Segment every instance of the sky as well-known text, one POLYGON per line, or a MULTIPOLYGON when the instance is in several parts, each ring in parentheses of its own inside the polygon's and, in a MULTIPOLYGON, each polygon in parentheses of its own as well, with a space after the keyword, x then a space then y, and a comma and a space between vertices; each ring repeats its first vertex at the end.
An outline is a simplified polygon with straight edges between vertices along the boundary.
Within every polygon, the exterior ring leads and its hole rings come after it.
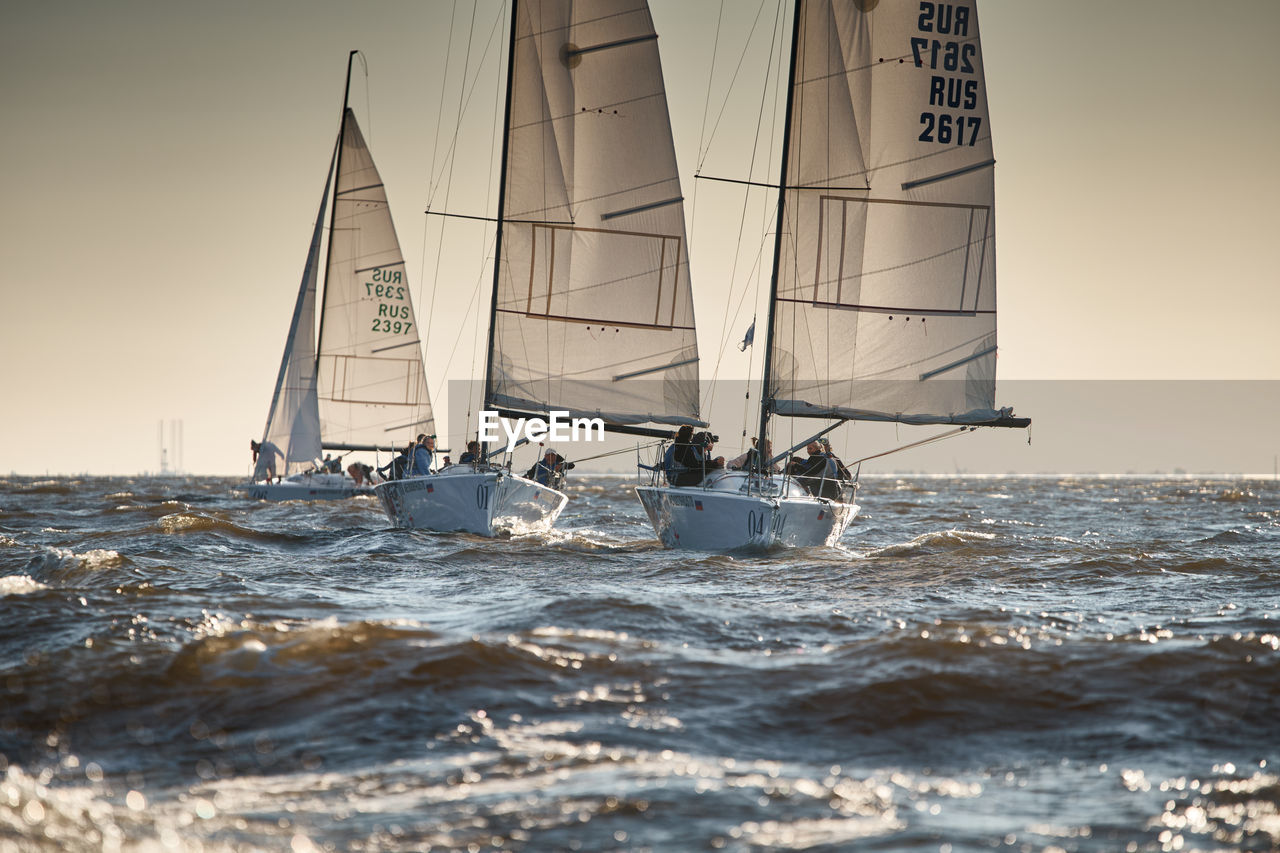
MULTIPOLYGON (((428 383, 439 400, 447 383, 477 376, 475 300, 491 282, 485 227, 425 216, 424 209, 493 216, 494 128, 504 33, 500 0, 348 3, 329 0, 197 3, 162 0, 57 0, 0 4, 0 322, 0 472, 128 474, 159 468, 157 424, 182 421, 182 466, 195 474, 247 473, 247 439, 261 435, 338 121, 348 49, 362 50, 351 99, 386 183, 427 343, 428 383)), ((1280 271, 1275 200, 1280 194, 1280 4, 1271 0, 1072 0, 980 0, 979 12, 996 160, 1000 340, 998 401, 1036 419, 1030 449, 1022 432, 994 430, 891 467, 975 471, 1273 470, 1280 385, 1280 271)), ((690 224, 691 268, 705 379, 744 380, 760 367, 737 348, 761 289, 751 267, 767 226, 760 214, 765 194, 695 179, 695 174, 776 181, 775 122, 764 121, 754 165, 750 157, 770 55, 779 0, 652 0, 690 224)), ((844 427, 837 441, 847 459, 924 436, 907 428, 844 427)), ((725 439, 740 432, 741 406, 721 404, 711 412, 725 439)))

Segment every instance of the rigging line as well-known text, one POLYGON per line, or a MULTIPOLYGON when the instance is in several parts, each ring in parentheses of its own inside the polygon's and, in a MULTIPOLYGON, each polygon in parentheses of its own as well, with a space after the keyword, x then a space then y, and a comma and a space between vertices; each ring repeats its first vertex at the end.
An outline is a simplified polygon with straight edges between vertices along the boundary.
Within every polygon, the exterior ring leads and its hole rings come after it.
POLYGON ((432 158, 428 173, 428 198, 434 197, 434 190, 431 181, 435 173, 440 144, 440 133, 443 126, 443 105, 447 88, 451 55, 453 39, 451 38, 455 21, 458 0, 454 0, 453 4, 448 32, 450 36, 447 41, 443 75, 437 112, 436 130, 433 142, 432 158))
MULTIPOLYGON (((456 354, 462 337, 466 330, 467 319, 471 316, 472 308, 478 300, 470 297, 467 302, 467 310, 459 324, 458 334, 456 338, 448 360, 446 362, 443 374, 447 376, 448 371, 456 354)), ((472 297, 474 297, 484 279, 484 270, 482 269, 479 277, 473 291, 472 297)))
POLYGON ((741 69, 767 0, 762 0, 751 29, 744 44, 743 50, 728 86, 710 136, 706 141, 706 147, 699 152, 698 171, 701 170, 714 139, 728 102, 730 93, 741 69))
MULTIPOLYGON (((503 100, 506 90, 502 73, 503 58, 500 52, 496 78, 494 107, 491 120, 489 168, 486 181, 486 197, 485 210, 490 209, 494 190, 495 148, 500 135, 504 136, 507 132, 503 100), (501 132, 499 132, 499 116, 504 116, 501 132)), ((470 423, 474 390, 476 390, 475 365, 481 340, 487 336, 478 332, 472 352, 472 362, 468 387, 468 401, 465 423, 464 439, 470 436, 470 423)), ((504 3, 498 21, 505 21, 508 8, 514 16, 515 8, 504 3)), ((479 327, 481 314, 479 290, 477 287, 476 300, 477 323, 479 327)), ((483 278, 488 250, 482 252, 480 266, 483 278)), ((498 229, 502 228, 502 222, 496 222, 494 237, 495 245, 498 238, 498 229)), ((497 275, 493 275, 493 287, 497 288, 497 275)), ((498 175, 499 186, 504 179, 505 175, 498 175)), ((490 316, 487 322, 492 323, 496 321, 496 317, 490 316)), ((507 75, 513 74, 513 68, 507 67, 507 75)), ((488 377, 482 379, 487 388, 488 377)), ((495 252, 494 263, 499 263, 495 252)), ((490 369, 486 359, 486 370, 490 369)))
POLYGON ((665 444, 662 440, 649 443, 640 445, 633 447, 629 446, 621 449, 607 452, 588 457, 580 458, 576 458, 572 460, 575 463, 591 461, 625 453, 629 453, 639 449, 647 449, 665 444))
POLYGON ((846 467, 859 464, 863 462, 891 455, 895 453, 929 444, 956 436, 966 432, 976 431, 977 426, 963 426, 941 434, 879 453, 871 455, 846 463, 846 467))
MULTIPOLYGON (((476 10, 479 4, 473 4, 467 49, 464 60, 464 66, 462 78, 463 82, 459 90, 459 99, 455 119, 454 136, 455 142, 460 129, 464 105, 465 83, 475 36, 476 10)), ((429 323, 434 317, 434 307, 439 288, 439 276, 447 221, 442 221, 438 235, 433 274, 432 296, 428 314, 429 323)), ((447 208, 452 188, 453 171, 456 160, 452 147, 448 159, 448 177, 445 184, 445 196, 444 203, 447 208)), ((430 332, 428 326, 428 333, 424 340, 424 348, 429 346, 430 332)), ((479 66, 483 64, 483 56, 478 64, 476 77, 479 78, 479 66)))
MULTIPOLYGON (((480 77, 480 69, 492 48, 506 9, 506 4, 503 4, 496 19, 483 53, 478 63, 476 75, 471 79, 470 88, 467 87, 465 69, 464 73, 463 88, 460 92, 460 99, 465 89, 465 103, 459 114, 459 122, 455 126, 449 147, 445 157, 451 163, 455 154, 460 134, 460 115, 470 103, 473 96, 480 77)), ((438 192, 439 186, 444 177, 442 165, 442 173, 428 199, 427 208, 434 207, 434 194, 438 192)), ((468 58, 471 46, 469 42, 468 51, 468 58)), ((469 57, 466 64, 469 68, 469 57)), ((474 39, 474 34, 470 37, 474 39)))
MULTIPOLYGON (((715 71, 718 52, 718 44, 723 23, 724 7, 724 0, 721 0, 718 14, 716 31, 706 93, 698 146, 697 152, 701 155, 706 134, 706 128, 712 85, 715 71)), ((691 233, 696 220, 698 182, 694 180, 690 213, 691 233)))
MULTIPOLYGON (((758 274, 765 247, 765 240, 761 239, 751 270, 747 275, 748 279, 758 274)), ((736 328, 743 304, 749 291, 744 287, 734 311, 733 319, 729 321, 729 329, 736 328)), ((724 349, 730 339, 725 331, 720 344, 716 365, 712 378, 713 383, 717 376, 724 349)), ((748 379, 754 363, 754 344, 749 356, 748 379)), ((769 228, 773 224, 771 220, 766 226, 765 237, 772 233, 769 228)), ((758 299, 758 283, 753 295, 758 299)))
MULTIPOLYGON (((758 152, 760 131, 763 121, 764 106, 770 89, 769 82, 769 77, 773 67, 773 61, 775 53, 775 45, 778 35, 778 25, 781 15, 781 3, 776 7, 773 37, 770 40, 770 50, 766 69, 764 82, 762 86, 760 104, 758 111, 756 132, 753 137, 752 153, 747 174, 751 175, 754 171, 754 165, 758 152)), ((736 279, 736 273, 741 246, 748 206, 747 201, 750 191, 749 186, 744 192, 744 198, 735 248, 734 259, 729 280, 731 290, 736 279)), ((727 341, 731 335, 726 325, 722 325, 721 337, 717 351, 717 361, 708 396, 708 411, 710 411, 715 395, 715 381, 718 377, 718 373, 727 341)), ((726 301, 724 318, 722 323, 728 324, 728 302, 726 301)), ((758 282, 754 291, 753 304, 758 304, 758 282)), ((753 365, 754 347, 748 363, 753 365)), ((776 97, 775 99, 775 114, 776 112, 776 97)), ((753 24, 753 33, 755 28, 753 24)))
MULTIPOLYGON (((440 145, 440 134, 443 127, 443 106, 448 83, 451 54, 453 41, 451 37, 455 21, 458 0, 454 0, 452 8, 448 32, 450 37, 446 39, 446 54, 444 58, 442 81, 437 111, 436 129, 433 140, 432 156, 427 177, 428 184, 427 191, 429 200, 434 197, 435 189, 432 185, 432 179, 435 174, 440 145)), ((424 218, 421 256, 420 260, 418 304, 422 305, 422 291, 426 281, 425 268, 427 245, 429 241, 430 220, 424 218)), ((435 293, 438 288, 438 271, 432 281, 432 296, 428 319, 429 324, 434 310, 435 293)), ((430 337, 430 327, 426 336, 430 337)))
POLYGON ((367 59, 361 51, 356 54, 360 59, 364 73, 366 93, 366 119, 368 131, 366 140, 369 147, 373 148, 373 133, 372 110, 371 100, 369 90, 369 77, 367 59))
MULTIPOLYGON (((771 107, 771 114, 776 119, 770 124, 772 128, 769 153, 769 162, 773 162, 773 152, 777 143, 777 136, 779 129, 776 117, 778 113, 778 96, 782 90, 784 74, 787 78, 785 85, 790 87, 789 71, 784 71, 784 65, 781 58, 785 53, 785 28, 775 21, 775 39, 777 43, 779 60, 773 87, 773 103, 771 107)), ((775 228, 782 228, 782 223, 777 220, 779 208, 767 206, 762 212, 761 234, 768 234, 768 223, 773 222, 775 228), (767 211, 769 219, 764 218, 767 211)), ((759 291, 764 271, 760 269, 761 250, 757 257, 754 273, 753 306, 759 307, 759 291)), ((768 347, 772 346, 772 328, 767 328, 765 332, 766 360, 768 359, 768 347)), ((763 407, 766 394, 762 377, 761 390, 757 397, 757 407, 763 407)), ((753 345, 748 367, 748 378, 754 369, 754 360, 755 350, 753 345)), ((757 409, 755 421, 760 422, 762 411, 757 409)), ((744 406, 749 407, 749 398, 744 397, 744 406)), ((791 437, 794 438, 794 422, 791 437)), ((761 435, 759 440, 764 441, 765 436, 761 435)), ((744 433, 747 428, 744 422, 744 433)), ((767 316, 773 315, 771 310, 767 316)))

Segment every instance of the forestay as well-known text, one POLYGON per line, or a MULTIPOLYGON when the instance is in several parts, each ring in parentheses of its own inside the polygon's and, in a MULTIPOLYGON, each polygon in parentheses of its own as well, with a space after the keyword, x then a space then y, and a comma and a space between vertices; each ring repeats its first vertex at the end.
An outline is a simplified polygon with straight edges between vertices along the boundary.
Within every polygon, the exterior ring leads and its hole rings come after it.
POLYGON ((275 389, 264 433, 265 440, 274 443, 285 455, 285 476, 312 469, 314 461, 321 453, 321 438, 317 397, 315 339, 315 308, 320 252, 333 165, 331 160, 312 236, 275 389))
POLYGON ((993 155, 976 10, 973 1, 911 3, 870 0, 800 0, 790 140, 774 319, 769 395, 777 414, 894 420, 912 423, 980 423, 994 421, 996 326, 993 155))
POLYGON ((688 266, 684 214, 656 36, 646 2, 533 0, 517 4, 512 55, 504 195, 486 404, 537 412, 560 410, 600 416, 614 424, 685 422, 698 419, 698 360, 688 266))
POLYGON ((318 389, 321 430, 325 446, 383 448, 435 429, 421 356, 419 328, 412 306, 405 266, 381 180, 352 111, 346 110, 336 184, 327 276, 319 340, 318 389))

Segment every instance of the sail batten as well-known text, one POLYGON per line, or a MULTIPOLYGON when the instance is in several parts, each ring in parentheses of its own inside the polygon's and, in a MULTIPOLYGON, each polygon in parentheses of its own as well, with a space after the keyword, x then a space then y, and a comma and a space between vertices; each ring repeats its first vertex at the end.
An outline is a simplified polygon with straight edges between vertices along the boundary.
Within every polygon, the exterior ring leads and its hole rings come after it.
POLYGON ((975 0, 955 0, 946 16, 930 14, 933 4, 855 3, 844 0, 797 0, 794 58, 789 97, 787 158, 784 170, 766 389, 766 410, 779 415, 898 421, 904 423, 1009 424, 994 404, 996 345, 994 165, 975 0), (866 189, 848 186, 865 179, 866 189))
POLYGON ((655 31, 645 0, 523 0, 515 5, 504 150, 503 182, 485 404, 538 412, 567 411, 597 415, 617 424, 698 422, 698 362, 683 205, 655 31))

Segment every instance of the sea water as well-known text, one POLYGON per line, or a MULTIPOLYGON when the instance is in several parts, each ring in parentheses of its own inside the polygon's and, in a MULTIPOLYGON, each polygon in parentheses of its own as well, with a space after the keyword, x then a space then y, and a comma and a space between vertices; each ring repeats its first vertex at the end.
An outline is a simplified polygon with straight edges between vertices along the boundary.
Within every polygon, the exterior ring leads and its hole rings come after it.
POLYGON ((626 478, 578 479, 555 532, 502 540, 391 529, 374 499, 270 505, 237 497, 229 479, 11 478, 0 481, 0 850, 678 850, 1085 851, 1270 850, 1280 846, 1280 486, 1270 480, 1093 478, 865 478, 861 512, 837 548, 728 555, 660 549, 626 478))

